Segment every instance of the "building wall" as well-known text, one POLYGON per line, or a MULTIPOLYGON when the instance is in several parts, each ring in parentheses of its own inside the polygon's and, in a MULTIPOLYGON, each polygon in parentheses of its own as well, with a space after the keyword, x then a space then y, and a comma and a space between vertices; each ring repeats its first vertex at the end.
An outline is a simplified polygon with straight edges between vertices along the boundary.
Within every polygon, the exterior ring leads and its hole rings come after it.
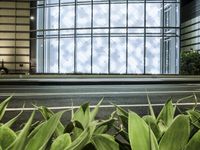
POLYGON ((87 1, 80 1, 70 0, 72 1, 60 0, 48 1, 38 1, 36 8, 37 10, 37 25, 35 31, 37 31, 36 35, 37 45, 36 49, 37 65, 37 73, 76 73, 105 74, 177 74, 179 70, 179 41, 180 33, 179 0, 165 0, 161 1, 149 0, 131 1, 117 0, 106 0, 101 2, 89 0, 87 1))
POLYGON ((30 4, 29 0, 1 0, 0 3, 0 63, 3 59, 4 63, 4 67, 8 68, 10 74, 11 73, 24 72, 28 72, 29 70, 30 63, 29 59, 30 55, 30 4))
POLYGON ((196 50, 200 51, 200 1, 198 0, 191 0, 182 3, 182 14, 181 23, 182 21, 181 28, 181 50, 196 50))

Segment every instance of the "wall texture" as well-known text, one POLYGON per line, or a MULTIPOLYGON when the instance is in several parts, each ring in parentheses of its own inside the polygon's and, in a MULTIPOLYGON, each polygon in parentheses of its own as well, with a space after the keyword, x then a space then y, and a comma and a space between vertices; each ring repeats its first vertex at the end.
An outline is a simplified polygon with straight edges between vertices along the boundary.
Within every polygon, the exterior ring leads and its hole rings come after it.
POLYGON ((9 73, 26 72, 30 71, 29 70, 29 66, 30 46, 30 4, 29 0, 1 0, 0 3, 0 63, 3 59, 5 66, 5 67, 9 69, 9 73))
POLYGON ((196 50, 200 51, 200 0, 195 0, 185 1, 183 0, 182 7, 182 11, 181 16, 182 14, 181 20, 182 24, 181 25, 181 50, 196 50))

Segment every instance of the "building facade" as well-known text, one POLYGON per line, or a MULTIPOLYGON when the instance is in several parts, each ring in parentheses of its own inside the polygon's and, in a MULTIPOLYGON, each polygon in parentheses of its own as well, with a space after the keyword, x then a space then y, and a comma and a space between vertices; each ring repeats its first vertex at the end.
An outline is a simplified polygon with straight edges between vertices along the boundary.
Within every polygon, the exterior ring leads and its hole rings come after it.
POLYGON ((34 33, 32 40, 36 45, 36 61, 38 73, 78 73, 101 74, 175 74, 179 73, 179 68, 180 14, 180 4, 179 0, 94 0, 47 0, 34 3, 36 18, 34 33))
POLYGON ((8 69, 10 73, 14 73, 29 72, 30 68, 30 1, 28 0, 1 0, 0 3, 0 65, 4 63, 4 67, 8 69))
POLYGON ((182 2, 182 9, 181 26, 181 50, 184 51, 195 50, 200 52, 200 1, 198 0, 186 0, 182 2))

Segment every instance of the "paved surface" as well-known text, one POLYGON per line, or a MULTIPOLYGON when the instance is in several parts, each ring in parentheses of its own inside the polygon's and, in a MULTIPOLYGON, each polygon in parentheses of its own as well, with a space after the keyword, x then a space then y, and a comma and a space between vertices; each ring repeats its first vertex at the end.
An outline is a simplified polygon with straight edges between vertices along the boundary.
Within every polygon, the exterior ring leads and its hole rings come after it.
MULTIPOLYGON (((161 104, 165 103, 166 99, 170 97, 174 98, 174 102, 179 99, 183 97, 192 95, 194 92, 199 98, 200 94, 200 84, 148 84, 144 85, 79 85, 81 86, 75 85, 70 85, 60 86, 62 85, 55 86, 57 85, 50 86, 44 85, 40 86, 32 85, 0 85, 0 98, 2 99, 13 94, 13 98, 9 106, 12 108, 19 108, 25 103, 28 108, 32 107, 32 103, 39 105, 45 105, 49 107, 58 107, 71 106, 72 102, 76 106, 88 101, 94 106, 101 98, 105 98, 104 99, 103 105, 108 105, 112 102, 121 105, 129 105, 129 106, 137 104, 137 105, 142 104, 146 104, 147 100, 146 96, 148 94, 153 104, 161 104)), ((192 102, 190 101, 184 101, 187 102, 192 102)))
MULTIPOLYGON (((27 119, 31 112, 34 108, 31 104, 42 105, 48 106, 56 111, 72 107, 72 103, 75 108, 82 104, 89 101, 93 108, 98 102, 100 99, 104 98, 102 105, 101 111, 98 116, 98 117, 102 118, 110 114, 114 109, 111 102, 121 106, 127 109, 130 109, 140 114, 148 114, 147 94, 148 94, 153 104, 156 111, 158 111, 168 98, 172 97, 174 103, 175 102, 184 97, 190 97, 181 103, 184 109, 189 108, 193 105, 194 99, 191 95, 196 94, 197 98, 200 98, 200 83, 183 83, 181 84, 147 84, 143 85, 137 84, 132 84, 124 85, 122 84, 104 85, 45 85, 47 84, 41 85, 0 85, 0 99, 2 100, 8 96, 13 95, 13 97, 9 105, 4 121, 8 120, 14 116, 22 109, 23 104, 25 104, 24 113, 19 121, 23 122, 27 119)), ((65 117, 69 120, 70 113, 67 113, 65 117)), ((37 114, 36 118, 41 118, 40 114, 37 114)))

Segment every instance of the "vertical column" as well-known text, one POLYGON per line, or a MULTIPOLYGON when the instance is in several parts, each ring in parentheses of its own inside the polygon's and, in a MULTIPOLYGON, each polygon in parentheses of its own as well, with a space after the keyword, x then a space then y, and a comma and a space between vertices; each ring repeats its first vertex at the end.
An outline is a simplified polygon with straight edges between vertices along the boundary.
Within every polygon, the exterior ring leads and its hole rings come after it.
POLYGON ((109 23, 109 24, 108 28, 109 26, 108 34, 108 74, 110 74, 110 65, 111 67, 110 62, 111 64, 110 59, 110 53, 111 45, 110 47, 111 33, 111 0, 109 0, 109 21, 108 19, 109 23))
POLYGON ((128 74, 128 0, 126 0, 126 74, 128 74))
POLYGON ((76 42, 77 44, 76 35, 77 34, 76 31, 77 24, 76 26, 77 20, 77 0, 75 0, 75 7, 74 11, 75 15, 74 22, 74 73, 78 72, 77 71, 77 67, 76 58, 77 53, 76 52, 76 42))
POLYGON ((147 0, 144 0, 144 74, 146 74, 146 4, 147 0))
POLYGON ((44 74, 46 67, 46 65, 45 60, 46 62, 45 55, 45 45, 46 47, 45 40, 45 28, 46 21, 45 18, 46 20, 45 15, 46 10, 45 12, 46 1, 44 1, 43 4, 43 31, 42 29, 43 33, 43 72, 44 74))
POLYGON ((93 0, 91 0, 91 75, 93 72, 93 6, 94 8, 93 4, 93 0))
MULTIPOLYGON (((178 50, 176 50, 178 54, 178 58, 176 58, 176 62, 177 66, 176 71, 177 74, 180 74, 180 64, 181 64, 180 60, 181 46, 181 36, 180 38, 181 34, 181 27, 180 23, 181 23, 180 19, 183 17, 181 15, 182 13, 180 8, 182 5, 181 6, 182 2, 181 0, 176 3, 178 6, 178 12, 176 12, 178 16, 178 18, 176 18, 176 22, 178 19, 178 26, 177 24, 179 32, 178 38, 180 39, 175 41, 178 42, 178 48, 177 46, 178 50)), ((177 30, 177 27, 176 28, 177 30)), ((177 34, 177 31, 176 32, 177 34)))
POLYGON ((60 0, 57 2, 59 2, 58 15, 58 73, 60 73, 60 62, 61 64, 60 59, 60 9, 61 5, 60 2, 61 4, 60 0))
POLYGON ((164 44, 165 46, 164 42, 165 43, 164 39, 165 29, 165 13, 164 15, 165 11, 164 4, 164 0, 162 0, 162 18, 161 16, 162 22, 162 26, 161 24, 162 28, 162 36, 161 43, 162 41, 161 46, 160 61, 160 66, 161 64, 160 68, 160 72, 163 74, 166 73, 166 68, 165 70, 166 66, 166 61, 163 62, 165 63, 162 63, 166 58, 165 54, 162 54, 167 52, 165 52, 165 48, 164 44), (165 58, 163 58, 164 55, 165 58), (164 67, 164 71, 163 69, 164 67))

